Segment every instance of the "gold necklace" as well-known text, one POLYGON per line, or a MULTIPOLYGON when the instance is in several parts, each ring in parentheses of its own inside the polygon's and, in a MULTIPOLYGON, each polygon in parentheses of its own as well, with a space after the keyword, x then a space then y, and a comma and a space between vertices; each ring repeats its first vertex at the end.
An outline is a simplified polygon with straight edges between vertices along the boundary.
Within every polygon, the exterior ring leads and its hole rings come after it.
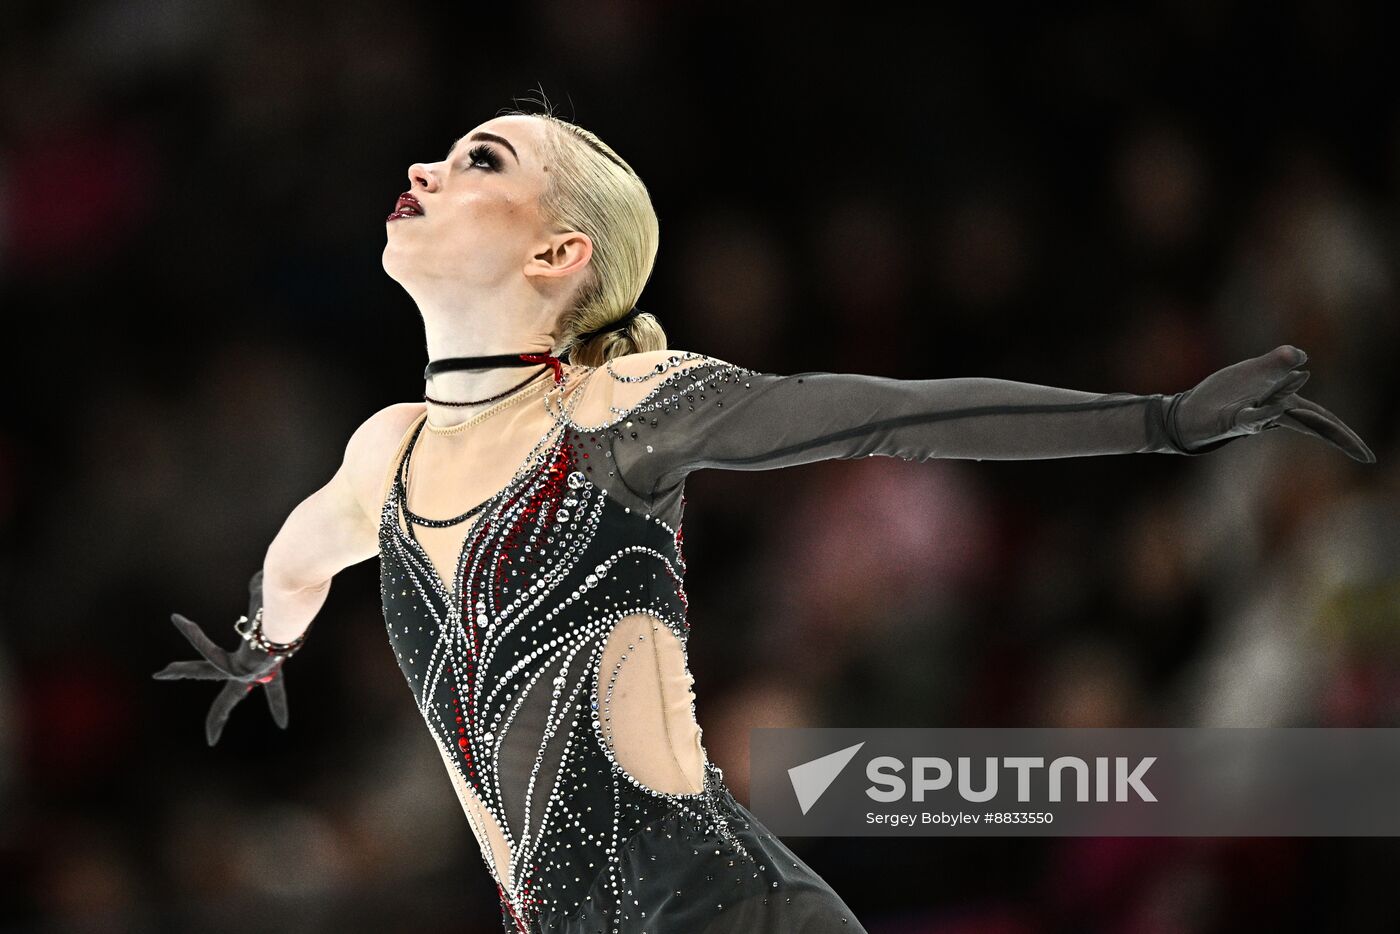
POLYGON ((512 405, 517 403, 537 393, 543 388, 549 385, 549 379, 534 384, 465 421, 448 427, 438 427, 429 422, 425 422, 425 428, 434 435, 447 435, 459 433, 512 405))

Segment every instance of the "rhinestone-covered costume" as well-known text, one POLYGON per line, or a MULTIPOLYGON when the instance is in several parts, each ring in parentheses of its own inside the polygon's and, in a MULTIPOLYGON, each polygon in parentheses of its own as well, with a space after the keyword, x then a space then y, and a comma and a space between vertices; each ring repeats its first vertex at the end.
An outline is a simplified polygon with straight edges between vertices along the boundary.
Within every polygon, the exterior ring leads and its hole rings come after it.
POLYGON ((554 423, 504 489, 454 520, 420 518, 406 506, 412 455, 427 415, 418 416, 401 443, 380 519, 381 590, 388 634, 405 677, 446 764, 498 891, 506 931, 721 933, 864 931, 839 896, 733 798, 701 744, 685 657, 688 629, 682 526, 685 475, 698 468, 769 469, 826 459, 874 456, 1015 459, 1176 450, 1165 435, 1162 395, 1100 394, 985 378, 909 380, 835 373, 767 374, 694 353, 673 352, 642 372, 625 372, 628 357, 597 367, 570 366, 562 389, 543 396, 554 423), (447 525, 471 520, 449 588, 420 544, 413 525, 447 525), (634 403, 595 424, 579 425, 572 415, 579 398, 620 386, 634 403))

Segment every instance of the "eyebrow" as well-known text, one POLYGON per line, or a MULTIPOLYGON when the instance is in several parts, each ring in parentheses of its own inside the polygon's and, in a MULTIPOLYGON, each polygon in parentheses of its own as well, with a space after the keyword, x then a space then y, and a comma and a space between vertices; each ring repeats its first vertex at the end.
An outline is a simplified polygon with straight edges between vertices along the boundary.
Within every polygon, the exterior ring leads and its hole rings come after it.
MULTIPOLYGON (((503 137, 484 131, 479 131, 465 138, 468 140, 479 140, 495 142, 500 144, 510 151, 518 163, 520 162, 519 156, 515 149, 509 141, 503 137)), ((448 153, 449 159, 451 154, 463 140, 459 139, 453 143, 448 153)))

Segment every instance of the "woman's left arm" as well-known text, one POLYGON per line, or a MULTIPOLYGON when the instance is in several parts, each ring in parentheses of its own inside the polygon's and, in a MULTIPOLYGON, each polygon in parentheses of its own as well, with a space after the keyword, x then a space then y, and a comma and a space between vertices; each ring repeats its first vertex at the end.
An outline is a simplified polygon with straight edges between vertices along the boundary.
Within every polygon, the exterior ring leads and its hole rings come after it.
POLYGON ((786 375, 761 373, 711 357, 677 351, 645 354, 649 371, 624 380, 644 383, 645 394, 613 426, 616 465, 634 491, 653 497, 679 483, 689 471, 704 468, 763 470, 830 459, 888 456, 920 461, 934 458, 1014 460, 1148 452, 1203 454, 1250 434, 1280 425, 1321 438, 1359 461, 1374 462, 1374 456, 1362 440, 1330 412, 1295 395, 1308 376, 1302 350, 1287 345, 1219 371, 1186 392, 1174 394, 1097 393, 984 377, 905 380, 859 374, 815 372, 786 375))

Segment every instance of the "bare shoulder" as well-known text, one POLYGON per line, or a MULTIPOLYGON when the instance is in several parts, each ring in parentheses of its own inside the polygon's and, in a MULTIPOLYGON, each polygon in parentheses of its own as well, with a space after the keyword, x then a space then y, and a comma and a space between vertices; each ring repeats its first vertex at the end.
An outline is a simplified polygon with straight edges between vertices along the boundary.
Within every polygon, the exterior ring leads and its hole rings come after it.
POLYGON ((426 411, 426 403, 420 401, 391 404, 369 416, 352 434, 346 446, 343 470, 345 470, 367 515, 377 517, 396 453, 413 423, 426 411))
POLYGON ((674 375, 705 364, 729 365, 726 361, 696 352, 672 348, 625 355, 615 358, 602 366, 591 376, 575 411, 574 419, 579 425, 600 426, 615 420, 643 400, 661 384, 674 375))

